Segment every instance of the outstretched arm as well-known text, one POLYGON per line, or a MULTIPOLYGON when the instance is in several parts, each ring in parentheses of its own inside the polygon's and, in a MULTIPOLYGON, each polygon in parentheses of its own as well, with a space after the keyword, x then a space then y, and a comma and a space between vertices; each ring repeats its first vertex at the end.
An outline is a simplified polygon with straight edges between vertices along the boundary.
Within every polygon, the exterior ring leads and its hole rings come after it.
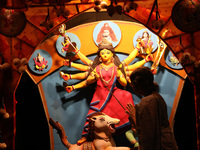
POLYGON ((76 53, 78 57, 79 57, 82 62, 89 66, 91 65, 93 61, 89 59, 83 54, 79 51, 76 52, 76 53))
POLYGON ((130 82, 130 76, 133 71, 138 68, 143 66, 143 65, 149 61, 151 61, 153 59, 153 55, 151 54, 147 55, 146 57, 139 61, 131 65, 127 66, 125 66, 125 71, 128 82, 130 82))
POLYGON ((138 51, 140 50, 142 46, 143 46, 141 42, 137 42, 137 44, 133 51, 132 51, 126 59, 121 62, 125 65, 123 66, 125 66, 131 63, 139 53, 138 51))
POLYGON ((72 61, 71 63, 69 59, 66 59, 63 61, 63 65, 66 66, 70 66, 75 68, 81 71, 87 71, 91 68, 90 67, 85 65, 73 62, 72 61))
POLYGON ((78 89, 83 88, 90 84, 94 83, 98 78, 98 76, 95 72, 94 70, 88 77, 87 79, 77 84, 71 86, 67 86, 65 87, 66 91, 70 93, 72 91, 76 89, 78 89))
POLYGON ((127 85, 127 81, 124 75, 121 71, 121 69, 119 66, 117 70, 117 76, 116 74, 117 79, 122 86, 126 86, 127 85))
POLYGON ((146 57, 139 61, 131 65, 127 66, 126 67, 126 71, 131 71, 131 72, 135 70, 137 68, 141 67, 146 63, 149 61, 151 61, 153 59, 153 55, 151 54, 147 55, 146 57))
POLYGON ((60 73, 60 77, 64 79, 66 81, 68 81, 70 79, 80 79, 78 80, 86 79, 88 75, 88 71, 74 74, 68 74, 61 71, 58 73, 60 73))
POLYGON ((131 63, 139 53, 137 48, 133 48, 135 49, 130 53, 128 57, 121 62, 125 65, 125 66, 131 63))

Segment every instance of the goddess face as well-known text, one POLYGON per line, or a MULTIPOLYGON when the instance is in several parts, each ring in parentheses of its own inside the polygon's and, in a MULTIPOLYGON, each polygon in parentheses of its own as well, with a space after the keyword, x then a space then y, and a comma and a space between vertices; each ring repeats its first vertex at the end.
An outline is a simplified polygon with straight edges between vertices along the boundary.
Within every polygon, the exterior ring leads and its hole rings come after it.
POLYGON ((144 32, 143 34, 143 38, 148 38, 149 36, 147 32, 144 32))
POLYGON ((110 33, 109 30, 104 30, 103 34, 101 35, 104 37, 108 37, 110 33))
POLYGON ((103 62, 106 62, 111 61, 112 56, 113 58, 113 54, 110 50, 104 49, 100 51, 100 57, 101 57, 103 62))

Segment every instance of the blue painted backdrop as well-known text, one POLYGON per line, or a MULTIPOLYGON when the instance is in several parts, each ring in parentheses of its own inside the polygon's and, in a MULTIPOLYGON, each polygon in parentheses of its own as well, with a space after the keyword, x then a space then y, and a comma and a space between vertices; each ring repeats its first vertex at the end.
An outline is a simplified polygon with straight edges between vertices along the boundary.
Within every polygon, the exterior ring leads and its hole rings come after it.
MULTIPOLYGON (((71 93, 67 93, 62 86, 64 81, 59 75, 59 71, 63 71, 69 73, 76 73, 80 71, 66 66, 63 66, 51 74, 41 81, 43 88, 48 109, 50 117, 54 119, 55 121, 59 121, 65 129, 67 137, 68 135, 68 140, 72 143, 76 143, 81 137, 82 132, 85 121, 85 118, 89 109, 89 105, 91 98, 92 100, 92 95, 95 89, 95 84, 79 90, 72 91, 71 93)), ((158 72, 155 76, 155 81, 159 84, 160 88, 159 92, 164 98, 167 104, 168 112, 168 116, 170 116, 174 100, 177 90, 179 83, 181 77, 175 74, 159 65, 158 72)), ((62 144, 56 131, 54 129, 54 144, 55 150, 61 150, 66 148, 62 144)), ((136 104, 140 102, 140 97, 133 93, 134 103, 136 104)), ((127 56, 127 55, 118 54, 118 55, 122 62, 127 56)), ((68 83, 70 85, 81 81, 78 80, 69 80, 68 83)), ((151 67, 151 63, 149 61, 145 66, 151 67)), ((93 60, 95 56, 88 57, 93 60)), ((136 58, 132 63, 138 60, 140 58, 136 58)), ((130 88, 126 88, 132 92, 130 88)))

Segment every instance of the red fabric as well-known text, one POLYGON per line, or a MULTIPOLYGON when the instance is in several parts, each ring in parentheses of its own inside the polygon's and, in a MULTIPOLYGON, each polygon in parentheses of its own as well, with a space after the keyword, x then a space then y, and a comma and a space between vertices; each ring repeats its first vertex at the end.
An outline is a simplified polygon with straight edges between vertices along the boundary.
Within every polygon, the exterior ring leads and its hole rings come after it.
MULTIPOLYGON (((118 126, 116 127, 121 127, 126 125, 129 121, 128 118, 129 116, 128 115, 122 107, 119 103, 120 102, 123 106, 125 109, 127 104, 128 103, 132 103, 134 106, 133 102, 133 98, 131 93, 127 91, 123 90, 120 89, 115 86, 112 91, 112 92, 114 96, 111 95, 109 99, 107 100, 106 100, 108 96, 110 91, 104 86, 101 79, 100 79, 97 81, 97 85, 95 93, 94 92, 93 98, 90 104, 90 108, 88 114, 89 115, 96 111, 100 110, 111 117, 120 119, 120 122, 118 126), (114 98, 116 97, 118 100, 118 101, 114 98), (99 110, 94 110, 97 109, 99 110)), ((110 90, 117 72, 117 68, 114 64, 113 67, 111 67, 107 72, 105 69, 101 69, 101 75, 100 72, 100 66, 97 66, 96 68, 96 72, 99 74, 100 78, 101 78, 102 76, 105 81, 109 81, 112 77, 112 80, 107 84, 104 82, 108 87, 110 90), (113 68, 114 66, 114 70, 113 68)), ((89 123, 87 122, 84 124, 86 125, 89 123)), ((83 134, 85 133, 84 131, 83 134)))

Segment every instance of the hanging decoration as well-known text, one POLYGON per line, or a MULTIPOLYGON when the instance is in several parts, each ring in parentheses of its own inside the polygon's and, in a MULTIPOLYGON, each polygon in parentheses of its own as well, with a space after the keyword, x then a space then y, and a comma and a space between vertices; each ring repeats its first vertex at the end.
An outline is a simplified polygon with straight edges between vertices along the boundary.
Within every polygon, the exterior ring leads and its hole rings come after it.
POLYGON ((195 32, 200 30, 200 2, 197 0, 184 0, 180 1, 177 1, 174 6, 172 10, 172 20, 175 26, 180 30, 184 32, 186 32, 190 33, 195 32))
POLYGON ((21 45, 22 43, 20 39, 20 48, 18 58, 14 58, 13 61, 14 68, 20 73, 24 73, 26 69, 25 66, 25 64, 26 66, 28 62, 27 58, 21 58, 22 54, 22 46, 21 45))
POLYGON ((41 21, 40 26, 42 26, 46 28, 48 30, 49 30, 54 27, 54 22, 50 19, 49 8, 47 8, 48 13, 45 20, 41 21))
POLYGON ((14 9, 18 11, 24 11, 28 10, 28 3, 27 5, 28 1, 26 0, 0 0, 0 9, 3 8, 10 9, 14 9))
POLYGON ((120 14, 121 16, 122 10, 122 6, 117 4, 117 1, 115 0, 111 0, 111 4, 109 6, 105 1, 99 0, 94 0, 94 4, 95 4, 94 8, 96 12, 98 12, 102 9, 107 9, 107 11, 108 15, 112 17, 115 13, 120 14))
POLYGON ((63 16, 66 20, 70 14, 70 10, 66 8, 64 4, 60 5, 59 7, 55 6, 54 5, 54 10, 56 13, 57 17, 63 16))
POLYGON ((162 19, 160 19, 160 16, 158 6, 157 0, 155 1, 156 13, 156 19, 152 21, 152 27, 156 29, 159 29, 165 25, 165 21, 162 19))
POLYGON ((194 64, 196 60, 194 56, 193 56, 188 52, 184 52, 180 58, 179 59, 180 63, 184 66, 189 66, 194 64))
POLYGON ((24 73, 26 69, 25 66, 25 64, 26 66, 28 62, 26 58, 18 59, 20 58, 14 58, 13 61, 14 66, 16 70, 20 73, 24 73))
POLYGON ((136 11, 138 7, 138 4, 136 3, 132 0, 129 0, 131 1, 127 3, 124 7, 124 11, 128 13, 132 10, 135 10, 136 11))
POLYGON ((4 35, 9 37, 13 37, 19 35, 24 29, 26 25, 27 19, 26 21, 26 17, 24 13, 25 12, 16 11, 12 9, 5 9, 5 8, 0 11, 0 33, 4 35))
POLYGON ((9 67, 10 66, 9 63, 5 63, 4 57, 3 54, 0 54, 0 72, 4 70, 7 70, 9 67))

